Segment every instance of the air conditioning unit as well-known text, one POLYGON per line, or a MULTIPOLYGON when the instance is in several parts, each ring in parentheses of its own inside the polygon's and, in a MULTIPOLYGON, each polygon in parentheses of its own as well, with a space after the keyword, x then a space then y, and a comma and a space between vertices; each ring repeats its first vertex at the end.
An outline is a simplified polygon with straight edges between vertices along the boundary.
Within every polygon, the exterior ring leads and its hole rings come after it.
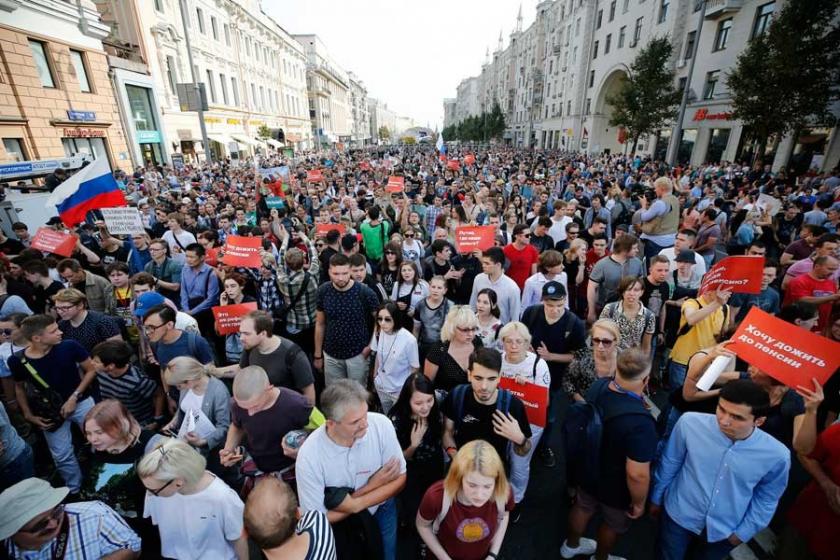
POLYGON ((685 59, 681 59, 677 61, 676 66, 678 68, 682 68, 686 66, 687 62, 685 59))

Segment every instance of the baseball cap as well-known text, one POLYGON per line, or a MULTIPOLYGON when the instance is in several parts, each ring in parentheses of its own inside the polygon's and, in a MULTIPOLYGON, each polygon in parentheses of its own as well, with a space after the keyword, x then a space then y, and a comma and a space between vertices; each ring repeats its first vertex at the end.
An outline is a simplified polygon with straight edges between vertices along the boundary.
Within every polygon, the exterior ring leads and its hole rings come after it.
POLYGON ((45 480, 33 477, 19 482, 0 493, 0 540, 4 540, 12 536, 35 517, 56 507, 70 493, 67 487, 54 488, 45 480))
POLYGON ((554 281, 550 281, 542 286, 542 299, 552 299, 557 300, 565 298, 567 294, 566 290, 561 283, 554 281))
POLYGON ((687 249, 680 251, 675 260, 679 263, 680 262, 696 264, 696 253, 692 250, 687 249))
POLYGON ((150 309, 165 302, 165 298, 157 292, 146 292, 139 296, 136 301, 134 310, 134 314, 142 318, 144 318, 148 313, 150 309))

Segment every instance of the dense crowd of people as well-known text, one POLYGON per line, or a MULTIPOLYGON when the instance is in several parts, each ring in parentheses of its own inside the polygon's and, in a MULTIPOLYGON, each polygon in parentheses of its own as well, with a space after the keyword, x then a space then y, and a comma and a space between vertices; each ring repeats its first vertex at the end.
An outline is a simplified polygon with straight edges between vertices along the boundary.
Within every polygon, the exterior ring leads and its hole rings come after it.
POLYGON ((840 171, 792 176, 765 166, 728 163, 673 167, 637 157, 479 147, 442 154, 423 146, 262 157, 242 165, 152 166, 114 175, 129 204, 139 210, 145 231, 113 236, 96 210, 80 225, 16 223, 0 240, 0 536, 6 556, 17 559, 381 559, 496 560, 510 525, 520 522, 534 460, 567 484, 556 505, 569 511, 560 556, 619 560, 612 550, 636 521, 647 514, 657 520, 656 554, 663 559, 721 559, 769 526, 777 533, 779 558, 837 559, 840 545, 840 375, 792 387, 740 358, 706 391, 697 382, 718 356, 737 358, 729 347, 731 333, 755 306, 789 323, 791 333, 808 331, 840 342, 840 171), (698 293, 704 273, 730 254, 764 259, 760 294, 742 294, 724 288, 698 293), (31 247, 36 224, 74 234, 77 243, 68 257, 31 247), (230 266, 226 247, 236 236, 261 238, 258 267, 230 266), (251 303, 236 332, 220 332, 213 308, 251 303), (461 247, 460 227, 491 226, 493 238, 480 247, 461 247), (542 405, 522 395, 544 395, 542 405))

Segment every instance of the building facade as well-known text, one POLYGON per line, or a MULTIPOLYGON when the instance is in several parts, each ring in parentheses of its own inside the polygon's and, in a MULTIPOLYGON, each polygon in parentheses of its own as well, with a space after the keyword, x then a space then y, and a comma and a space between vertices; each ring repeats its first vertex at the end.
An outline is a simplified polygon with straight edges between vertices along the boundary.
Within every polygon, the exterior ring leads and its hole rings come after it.
POLYGON ((347 72, 334 62, 324 44, 317 35, 308 34, 294 36, 304 50, 306 58, 306 76, 308 88, 308 105, 313 135, 317 144, 321 146, 330 146, 351 141, 353 124, 350 103, 350 80, 347 72))
POLYGON ((351 127, 351 142, 353 146, 362 146, 371 142, 370 121, 367 98, 367 90, 363 82, 354 74, 351 72, 347 74, 350 82, 350 99, 352 126, 351 127))
POLYGON ((372 139, 374 143, 383 144, 387 144, 395 141, 397 132, 397 117, 396 113, 388 108, 387 104, 378 99, 369 97, 368 100, 368 107, 370 122, 370 127, 372 139))
POLYGON ((445 128, 451 125, 457 124, 458 121, 456 116, 457 98, 445 98, 443 102, 444 107, 444 111, 443 126, 445 128))
MULTIPOLYGON (((498 102, 506 116, 505 143, 521 147, 579 150, 595 153, 627 151, 629 147, 623 131, 609 125, 613 107, 607 101, 627 79, 633 60, 651 37, 670 36, 675 51, 670 63, 675 71, 676 86, 682 89, 688 78, 689 63, 693 55, 696 60, 689 88, 689 99, 679 142, 671 140, 673 124, 641 139, 636 151, 664 159, 670 146, 679 162, 697 165, 707 162, 752 160, 756 147, 747 129, 731 117, 732 105, 725 78, 749 42, 756 35, 764 32, 785 0, 706 0, 704 14, 702 0, 545 0, 537 4, 536 20, 523 30, 521 12, 505 48, 500 34, 498 48, 485 61, 478 79, 481 112, 498 102)), ((789 135, 769 145, 765 157, 777 169, 791 165, 801 171, 811 166, 828 170, 840 161, 840 134, 836 126, 816 124, 795 136, 789 135)), ((458 121, 475 108, 467 86, 470 77, 459 84, 455 109, 449 108, 458 121)))
POLYGON ((0 162, 7 163, 18 161, 53 159, 85 154, 95 158, 107 158, 112 168, 130 170, 132 164, 117 102, 109 75, 107 57, 102 41, 108 34, 108 27, 101 22, 95 5, 88 0, 67 1, 55 0, 8 0, 0 3, 0 144, 0 162))

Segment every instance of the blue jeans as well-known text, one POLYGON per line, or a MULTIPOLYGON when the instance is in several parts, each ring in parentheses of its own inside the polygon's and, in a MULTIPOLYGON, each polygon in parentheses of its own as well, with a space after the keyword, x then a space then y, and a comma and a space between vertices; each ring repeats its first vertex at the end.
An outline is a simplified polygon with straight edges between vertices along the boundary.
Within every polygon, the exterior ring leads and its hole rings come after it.
POLYGON ((695 542, 693 560, 721 560, 727 556, 734 547, 726 540, 710 543, 706 541, 704 532, 699 536, 684 528, 671 519, 663 507, 660 524, 657 560, 683 560, 687 558, 687 552, 690 545, 695 542))
POLYGON ((644 239, 644 257, 648 266, 651 258, 659 254, 661 250, 673 246, 673 244, 668 246, 663 246, 656 243, 649 239, 644 239))
POLYGON ((15 459, 0 470, 0 491, 5 489, 21 481, 35 476, 34 463, 34 454, 32 448, 26 442, 24 449, 15 459))
POLYGON ((393 497, 380 504, 374 516, 379 526, 382 539, 383 549, 383 560, 395 560, 396 556, 397 534, 398 519, 395 499, 393 497))
POLYGON ((672 390, 681 387, 684 383, 687 373, 687 365, 677 363, 672 360, 669 364, 668 387, 672 390))
POLYGON ((73 445, 70 422, 76 423, 82 429, 85 414, 95 405, 93 399, 88 397, 77 404, 75 411, 67 418, 58 429, 52 432, 45 431, 43 432, 52 456, 58 470, 70 491, 74 493, 79 491, 82 481, 82 475, 73 445))

